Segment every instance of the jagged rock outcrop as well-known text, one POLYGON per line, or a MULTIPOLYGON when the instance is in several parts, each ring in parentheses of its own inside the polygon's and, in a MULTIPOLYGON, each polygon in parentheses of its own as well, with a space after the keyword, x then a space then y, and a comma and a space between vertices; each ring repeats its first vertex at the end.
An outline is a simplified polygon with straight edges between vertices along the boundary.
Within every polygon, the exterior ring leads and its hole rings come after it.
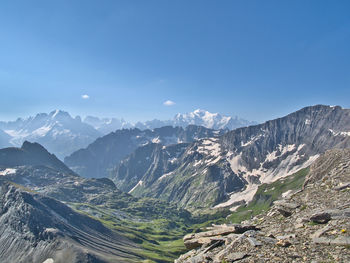
POLYGON ((121 165, 114 171, 113 178, 114 182, 122 188, 126 189, 136 196, 144 196, 157 197, 177 204, 188 209, 193 209, 217 207, 235 207, 240 203, 250 201, 260 184, 272 182, 295 172, 302 168, 309 166, 317 157, 328 149, 350 147, 350 110, 335 106, 316 105, 304 108, 287 116, 258 125, 236 129, 216 138, 208 138, 199 140, 189 145, 183 153, 175 159, 170 154, 167 161, 174 163, 169 170, 164 161, 158 162, 156 153, 137 173, 132 171, 139 160, 136 153, 123 160, 121 165), (123 179, 133 173, 136 179, 126 185, 123 179), (148 180, 151 176, 152 180, 148 180))
POLYGON ((164 145, 168 145, 192 142, 197 139, 211 137, 219 135, 223 133, 222 131, 217 131, 198 126, 190 125, 185 128, 168 126, 152 130, 128 129, 118 130, 100 138, 99 138, 85 149, 80 149, 69 156, 65 158, 65 164, 73 170, 82 176, 90 178, 93 177, 97 178, 104 177, 109 177, 111 172, 120 161, 139 147, 151 143, 158 143, 164 145))
MULTIPOLYGON (((349 186, 344 187, 350 179, 350 149, 328 151, 312 164, 304 185, 304 189, 285 196, 285 199, 278 201, 270 210, 242 223, 252 225, 259 229, 247 230, 241 234, 234 234, 222 229, 230 229, 229 225, 217 225, 213 228, 222 230, 216 235, 210 235, 210 239, 206 240, 175 261, 177 263, 202 262, 206 263, 239 262, 350 262, 349 248, 350 242, 350 190, 349 186), (286 208, 290 209, 287 217, 280 208, 282 204, 286 208), (340 186, 344 186, 343 190, 338 190, 340 186)), ((205 236, 205 232, 184 237, 184 242, 195 241, 196 236, 205 236)))

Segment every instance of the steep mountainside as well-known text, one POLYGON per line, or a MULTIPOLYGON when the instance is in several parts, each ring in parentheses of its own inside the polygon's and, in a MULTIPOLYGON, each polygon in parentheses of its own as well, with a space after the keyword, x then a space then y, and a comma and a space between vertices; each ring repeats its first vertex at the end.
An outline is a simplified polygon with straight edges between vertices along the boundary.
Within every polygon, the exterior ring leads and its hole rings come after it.
POLYGON ((30 165, 40 165, 55 169, 56 170, 62 172, 74 174, 74 172, 69 169, 64 163, 57 159, 55 155, 49 153, 44 147, 37 143, 32 143, 25 141, 21 148, 17 148, 13 147, 8 148, 0 149, 0 167, 8 167, 30 165))
POLYGON ((139 147, 151 143, 158 143, 164 145, 191 142, 197 139, 216 136, 223 132, 221 131, 217 131, 198 126, 190 125, 184 129, 180 127, 175 127, 168 126, 152 130, 126 129, 116 131, 98 139, 87 147, 86 149, 82 149, 65 158, 65 164, 79 174, 85 177, 108 177, 111 171, 119 162, 122 159, 139 147))
POLYGON ((105 227, 99 222, 88 217, 75 212, 64 204, 53 199, 18 188, 9 183, 2 183, 0 190, 0 258, 1 262, 99 262, 133 262, 139 258, 132 251, 137 248, 132 242, 110 230, 105 227))
POLYGON ((11 146, 10 139, 11 141, 11 136, 10 136, 2 130, 0 128, 0 148, 2 148, 11 146))
POLYGON ((9 135, 11 136, 10 143, 14 146, 19 146, 26 140, 37 142, 41 144, 51 152, 53 152, 61 159, 66 156, 79 149, 85 147, 92 142, 102 134, 89 125, 81 121, 80 117, 73 118, 66 112, 57 110, 48 114, 44 113, 37 114, 35 117, 30 117, 26 119, 17 119, 16 121, 8 122, 0 122, 0 128, 9 135))
POLYGON ((186 208, 197 209, 201 207, 235 207, 243 202, 250 201, 260 184, 271 182, 295 172, 300 169, 309 165, 322 153, 327 149, 350 147, 350 110, 337 107, 319 105, 304 108, 285 117, 270 121, 263 124, 233 130, 217 138, 202 139, 191 144, 176 161, 176 166, 164 170, 164 174, 156 174, 149 171, 160 171, 154 166, 158 162, 154 159, 148 162, 154 167, 143 167, 142 171, 148 172, 137 176, 141 180, 124 188, 123 179, 126 174, 132 174, 136 161, 136 155, 128 157, 115 171, 113 181, 122 188, 128 190, 136 196, 149 196, 158 197, 165 200, 175 202, 186 208), (146 177, 153 177, 148 181, 146 177))
POLYGON ((127 192, 133 192, 136 187, 141 184, 151 184, 159 178, 166 175, 177 167, 177 158, 183 154, 189 144, 187 143, 183 143, 166 146, 154 143, 151 143, 137 148, 134 152, 121 162, 113 172, 121 175, 116 182, 117 187, 121 190, 127 192))
MULTIPOLYGON (((14 210, 1 221, 1 213, 7 212, 0 209, 0 223, 4 224, 0 228, 6 238, 10 233, 14 233, 14 239, 7 238, 11 242, 10 251, 5 251, 6 247, 0 247, 4 253, 0 255, 0 262, 37 262, 43 257, 55 258, 59 262, 140 262, 146 259, 152 259, 170 263, 184 249, 183 245, 177 243, 188 227, 186 225, 192 221, 190 213, 164 201, 148 198, 136 198, 117 189, 114 183, 107 178, 89 179, 80 177, 74 173, 56 158, 39 145, 26 142, 22 148, 8 148, 0 150, 0 185, 15 187, 20 192, 26 192, 25 197, 35 208, 21 211, 23 203, 18 195, 13 198, 21 202, 19 206, 10 200, 3 199, 4 204, 11 204, 14 210), (20 242, 28 239, 31 233, 24 232, 14 223, 7 221, 9 217, 14 222, 26 222, 34 216, 33 221, 27 223, 34 226, 42 224, 39 216, 45 212, 51 218, 49 222, 44 218, 46 228, 58 228, 61 232, 63 228, 69 228, 64 234, 54 235, 48 234, 52 245, 46 239, 45 234, 40 234, 34 242, 20 242), (84 226, 84 220, 81 226, 77 225, 80 220, 67 206, 98 221, 108 228, 112 237, 105 237, 102 227, 102 233, 96 235, 84 226), (72 257, 60 259, 61 251, 67 254, 66 247, 72 249, 72 257), (10 261, 1 261, 1 255, 6 255, 10 261), (38 242, 41 244, 37 251, 31 252, 38 242), (174 243, 174 247, 168 251, 163 249, 174 243), (136 248, 128 239, 136 242, 140 245, 136 248), (39 200, 38 204, 27 196, 34 196, 34 200, 39 200), (47 208, 46 200, 53 205, 47 208), (20 246, 24 246, 25 251, 19 251, 20 246), (62 220, 61 210, 66 214, 62 220), (79 243, 79 247, 75 248, 75 241, 79 243), (61 222, 69 224, 61 227, 61 222), (27 252, 28 260, 23 259, 27 252), (36 211, 44 206, 43 211, 36 211), (120 234, 124 238, 118 238, 120 234)), ((6 189, 3 194, 9 196, 6 189)), ((29 207, 24 201, 24 208, 29 207)))
POLYGON ((179 263, 201 262, 206 263, 239 262, 350 262, 350 255, 349 251, 350 239, 349 231, 350 227, 350 149, 328 151, 312 164, 305 181, 303 190, 292 193, 288 191, 282 194, 283 199, 275 201, 273 206, 270 210, 245 221, 240 225, 235 224, 215 225, 205 232, 186 235, 184 241, 187 247, 191 250, 174 262, 179 263))

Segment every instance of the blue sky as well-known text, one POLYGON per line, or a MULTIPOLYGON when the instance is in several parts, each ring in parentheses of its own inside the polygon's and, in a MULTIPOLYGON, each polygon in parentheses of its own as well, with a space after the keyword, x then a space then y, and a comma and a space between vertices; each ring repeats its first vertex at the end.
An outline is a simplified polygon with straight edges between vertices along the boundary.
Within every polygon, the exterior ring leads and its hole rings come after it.
POLYGON ((0 119, 12 119, 18 116, 26 116, 40 112, 48 112, 57 108, 69 111, 73 114, 122 117, 131 121, 153 119, 168 119, 178 112, 187 112, 200 108, 229 115, 236 115, 251 120, 262 121, 285 115, 304 106, 318 104, 340 105, 350 109, 350 1, 331 0, 271 1, 222 0, 218 1, 192 0, 177 1, 163 0, 154 1, 150 0, 55 1, 39 0, 30 1, 2 0, 0 4, 0 119), (167 99, 176 103, 167 106, 163 104, 167 99))

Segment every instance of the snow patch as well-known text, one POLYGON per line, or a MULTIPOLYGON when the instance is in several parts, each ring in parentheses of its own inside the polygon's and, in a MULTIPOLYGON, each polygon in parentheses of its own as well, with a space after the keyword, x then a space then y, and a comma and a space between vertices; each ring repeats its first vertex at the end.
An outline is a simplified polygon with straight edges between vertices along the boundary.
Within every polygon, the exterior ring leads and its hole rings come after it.
POLYGON ((204 139, 201 144, 198 145, 198 152, 205 155, 215 157, 219 156, 221 152, 221 147, 217 139, 211 138, 213 139, 204 139))
POLYGON ((54 260, 51 258, 49 258, 47 259, 42 263, 54 263, 54 260))
POLYGON ((350 136, 350 131, 345 131, 335 132, 334 130, 330 129, 329 130, 332 134, 334 136, 341 136, 345 137, 350 136))
POLYGON ((44 137, 52 128, 52 125, 47 125, 49 126, 44 126, 37 129, 32 132, 32 136, 33 135, 40 137, 44 137))
POLYGON ((11 174, 15 174, 17 170, 12 168, 8 168, 2 171, 0 171, 0 175, 3 176, 9 175, 11 174))
POLYGON ((164 174, 160 177, 159 176, 158 180, 161 180, 172 174, 172 172, 171 172, 164 174))
MULTIPOLYGON (((226 207, 231 205, 237 202, 244 201, 247 203, 251 201, 253 198, 255 194, 258 189, 258 185, 250 184, 242 191, 231 194, 230 199, 227 201, 223 203, 216 205, 215 208, 226 207)), ((239 207, 237 206, 230 209, 232 211, 231 209, 235 210, 239 207)))
POLYGON ((131 194, 138 186, 142 186, 143 185, 143 181, 141 180, 127 193, 131 194))
POLYGON ((282 198, 285 198, 286 197, 293 192, 293 190, 289 190, 283 193, 282 194, 282 198))
POLYGON ((152 143, 160 143, 161 141, 159 137, 154 138, 152 139, 152 143))
POLYGON ((254 136, 251 138, 250 139, 250 140, 245 143, 244 144, 242 140, 241 145, 243 147, 245 147, 252 144, 256 141, 260 139, 263 135, 264 134, 260 134, 256 136, 254 136))

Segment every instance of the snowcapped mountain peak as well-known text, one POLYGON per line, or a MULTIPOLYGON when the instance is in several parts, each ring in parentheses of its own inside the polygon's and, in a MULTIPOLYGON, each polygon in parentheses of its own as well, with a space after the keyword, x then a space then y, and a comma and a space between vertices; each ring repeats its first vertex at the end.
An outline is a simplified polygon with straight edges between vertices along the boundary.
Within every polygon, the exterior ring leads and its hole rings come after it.
POLYGON ((190 113, 191 114, 192 114, 200 116, 216 116, 219 114, 217 113, 210 113, 209 111, 201 109, 197 109, 190 113))
POLYGON ((57 109, 55 110, 51 112, 50 111, 49 117, 50 115, 51 119, 72 119, 71 115, 67 112, 61 110, 57 110, 57 109))
POLYGON ((212 113, 206 110, 201 109, 197 109, 192 112, 181 114, 180 113, 176 114, 173 120, 175 126, 180 126, 184 127, 191 124, 194 125, 198 125, 213 129, 234 129, 239 127, 246 126, 254 124, 255 123, 240 119, 237 117, 233 118, 229 116, 224 116, 217 113, 212 113))
POLYGON ((82 122, 80 117, 78 116, 74 118, 67 112, 60 110, 54 110, 48 114, 46 113, 40 113, 34 116, 23 119, 18 119, 13 122, 1 122, 0 128, 11 137, 7 139, 8 146, 19 146, 26 140, 40 143, 52 152, 54 152, 58 157, 62 158, 67 155, 80 148, 85 147, 101 135, 101 133, 89 125, 82 122))

